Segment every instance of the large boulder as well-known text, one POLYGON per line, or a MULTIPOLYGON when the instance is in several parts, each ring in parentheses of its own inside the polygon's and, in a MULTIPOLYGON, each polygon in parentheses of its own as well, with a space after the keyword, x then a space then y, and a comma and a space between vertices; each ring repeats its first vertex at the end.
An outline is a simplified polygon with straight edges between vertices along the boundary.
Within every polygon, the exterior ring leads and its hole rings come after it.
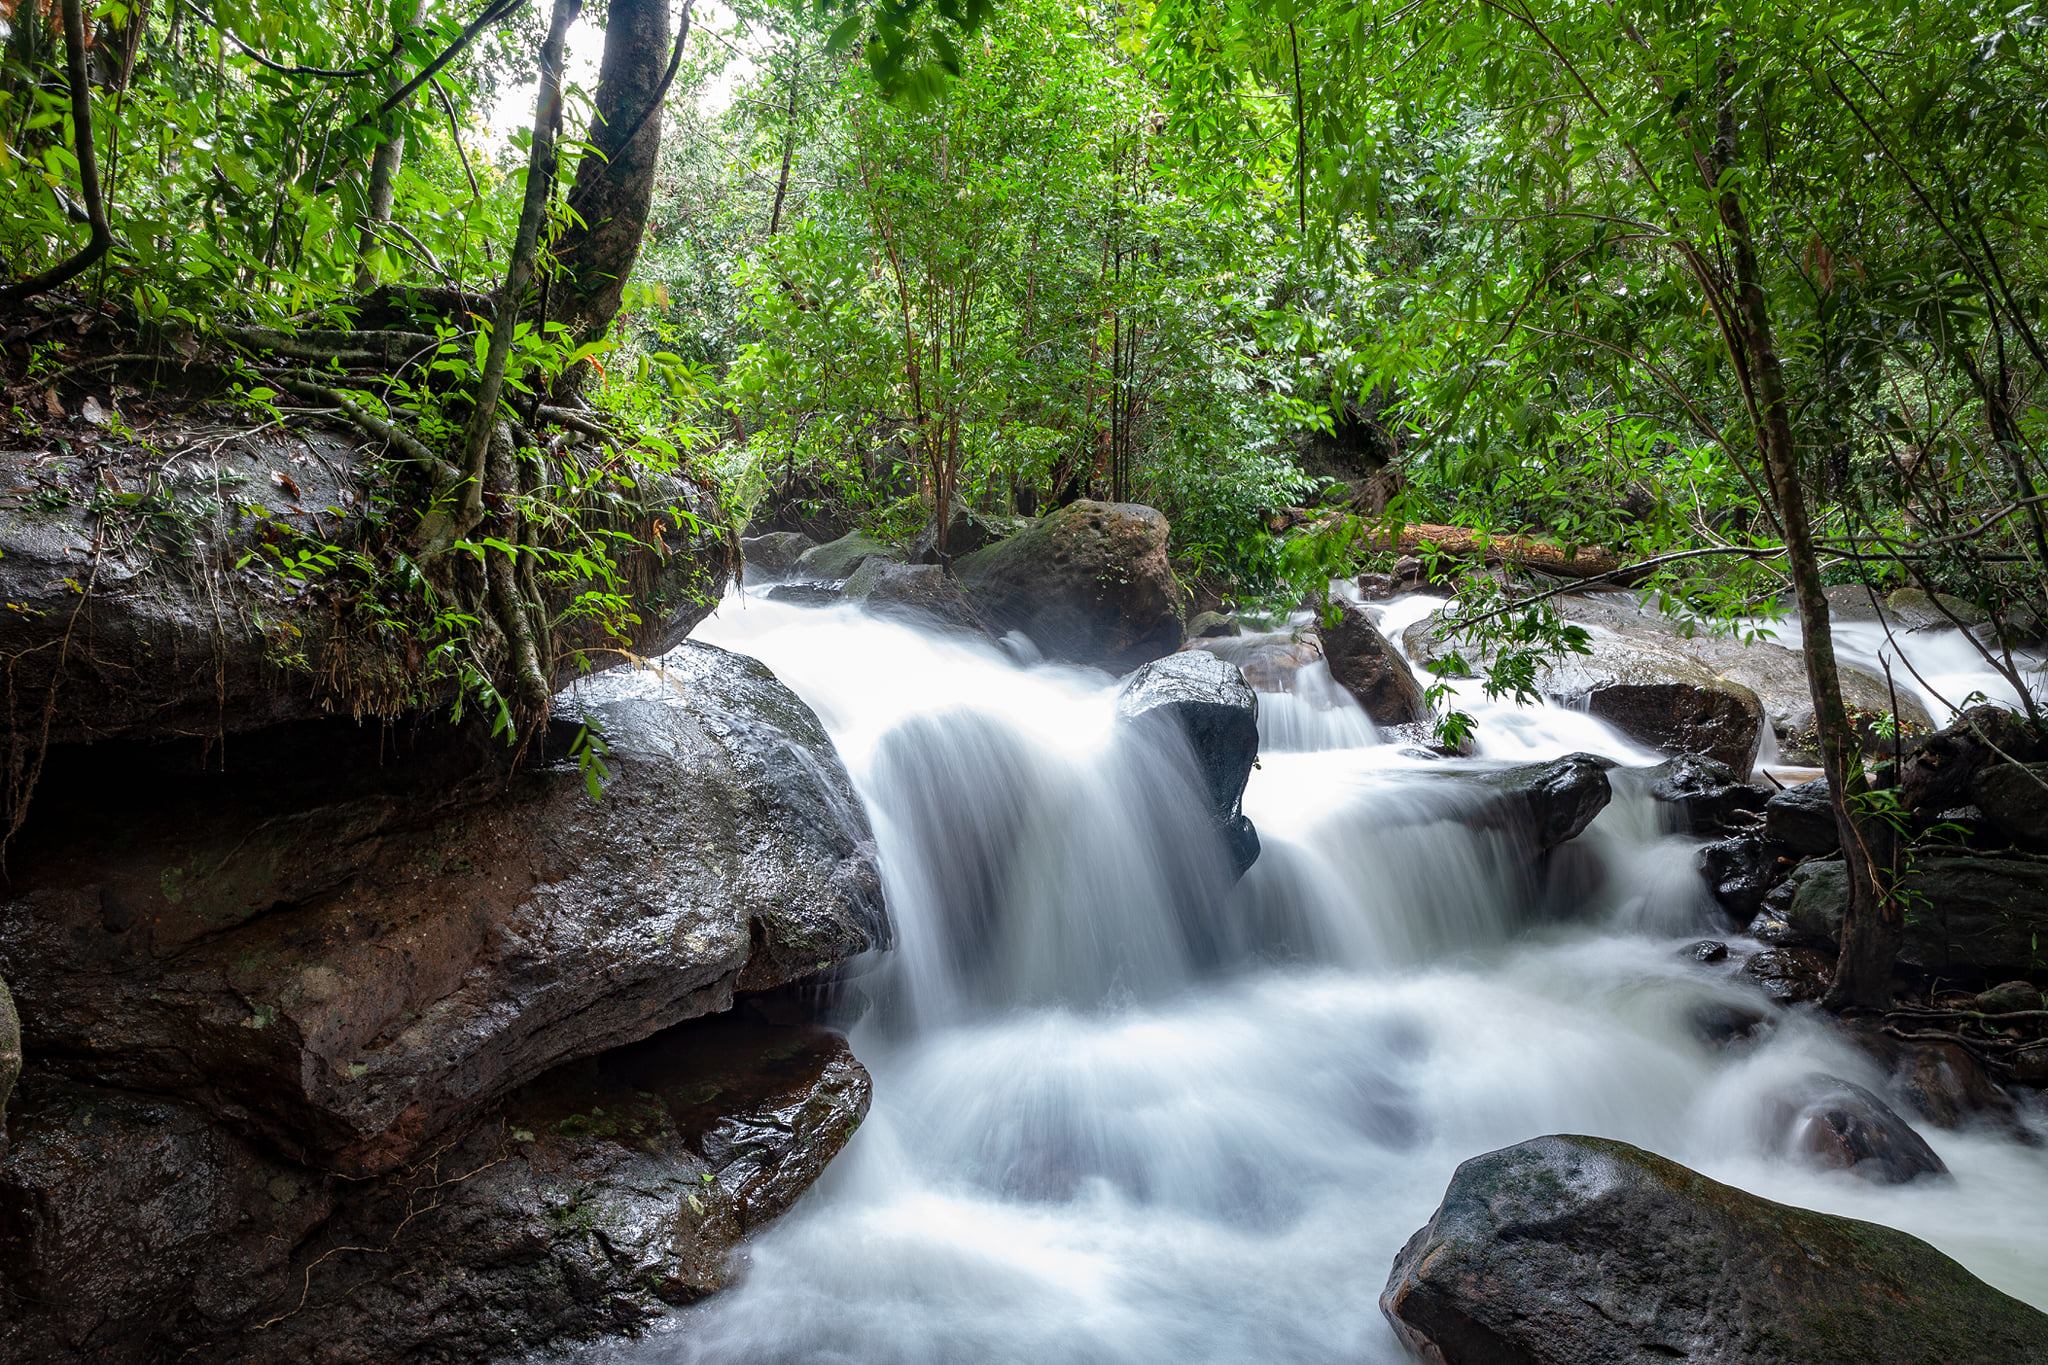
MULTIPOLYGON (((205 443, 205 454, 168 459, 155 450, 129 450, 105 432, 64 452, 0 452, 0 482, 39 490, 40 497, 0 516, 0 670, 8 678, 0 728, 48 744, 239 735, 286 723, 370 713, 386 717, 444 711, 463 697, 456 671, 426 677, 424 628, 398 628, 406 612, 341 570, 318 574, 287 567, 285 558, 324 546, 333 564, 388 557, 386 509, 354 437, 268 427, 205 443)), ((714 496, 691 482, 650 479, 602 520, 632 538, 607 540, 619 562, 605 581, 566 575, 543 588, 557 626, 554 686, 621 659, 620 644, 648 656, 676 647, 719 600, 730 572, 714 496), (567 611, 580 594, 631 582, 638 625, 623 643, 589 614, 567 611), (671 509, 679 504, 694 518, 685 530, 671 509)))
POLYGON ((1597 756, 1581 753, 1550 761, 1526 764, 1479 774, 1476 780, 1490 798, 1488 806, 1477 817, 1480 823, 1506 828, 1527 838, 1537 853, 1544 853, 1578 836, 1613 798, 1607 771, 1612 763, 1597 756))
POLYGON ((1592 1137, 1550 1135, 1475 1158, 1460 1165, 1437 1212, 1399 1254, 1380 1304, 1399 1336, 1422 1357, 1442 1365, 1725 1365, 1996 1365, 2048 1358, 2048 1316, 1989 1287, 1924 1241, 1875 1224, 1793 1208, 1745 1193, 1625 1143, 1592 1137))
POLYGON ((2048 759, 2048 744, 2023 717, 2005 708, 1986 704, 1965 710, 1947 727, 1919 739, 1905 750, 1898 766, 1898 790, 1903 806, 1925 819, 1937 818, 1943 811, 1970 803, 1979 776, 1986 769, 2009 759, 2023 764, 2048 759))
POLYGON ((1407 663, 1360 608, 1348 602, 1335 603, 1336 621, 1322 625, 1319 632, 1332 677, 1355 697, 1376 726, 1416 725, 1429 716, 1422 689, 1407 663))
MULTIPOLYGON (((1741 774, 1754 767, 1764 722, 1764 710, 1754 692, 1671 647, 1651 629, 1625 635, 1603 626, 1588 638, 1586 653, 1569 653, 1538 669, 1536 689, 1555 702, 1584 709, 1638 743, 1672 755, 1689 754, 1707 757, 1741 774)), ((1445 665, 1453 650, 1440 636, 1438 623, 1426 619, 1412 625, 1404 635, 1405 649, 1418 663, 1445 665)), ((1485 659, 1467 657, 1475 666, 1485 659)))
MULTIPOLYGON (((1698 631, 1661 614, 1645 609, 1632 594, 1606 592, 1567 596, 1558 600, 1561 612, 1572 621, 1642 647, 1681 655, 1729 682, 1746 688, 1758 698, 1776 737, 1781 757, 1787 762, 1818 763, 1815 717, 1805 665, 1797 650, 1774 642, 1698 631)), ((1934 728, 1926 710, 1909 689, 1895 689, 1882 677, 1857 665, 1837 661, 1845 704, 1867 751, 1878 754, 1891 748, 1890 717, 1896 712, 1899 733, 1909 737, 1934 728)))
POLYGON ((866 561, 876 558, 899 561, 903 558, 894 547, 856 531, 803 551, 798 557, 791 571, 794 576, 807 579, 848 580, 866 561))
POLYGON ((740 542, 743 565, 743 580, 750 585, 778 580, 789 576, 795 569, 800 558, 818 544, 808 536, 796 531, 771 531, 743 537, 740 542))
POLYGON ((724 1284, 735 1245, 782 1211, 816 1178, 862 1120, 870 1093, 866 1075, 836 1035, 727 1019, 697 1022, 602 1058, 561 1067, 538 1079, 421 1165, 362 1183, 298 1166, 250 1143, 193 1104, 33 1074, 25 1084, 18 1143, 0 1166, 0 1255, 12 1292, 0 1315, 0 1357, 18 1360, 350 1361, 509 1359, 560 1337, 628 1329, 724 1284))
POLYGON ((1072 503, 1002 541, 958 560, 955 569, 970 598, 997 629, 1022 631, 1048 657, 1123 672, 1176 651, 1183 639, 1178 586, 1167 559, 1168 523, 1158 511, 1145 506, 1083 500, 1072 503))
POLYGON ((372 756, 300 772, 283 737, 268 782, 216 771, 49 793, 13 855, 12 881, 0 908, 0 969, 15 986, 35 1053, 94 1081, 202 1099, 295 1157, 363 1175, 408 1162, 426 1142, 550 1066, 637 1040, 688 1018, 727 1009, 736 992, 765 990, 812 975, 885 942, 887 933, 865 820, 817 718, 758 662, 690 643, 652 672, 604 674, 557 701, 562 731, 586 721, 601 738, 601 767, 559 760, 510 776, 451 776, 418 755, 380 767, 372 756))
POLYGON ((1167 742, 1185 743, 1199 770, 1220 834, 1236 871, 1242 875, 1260 852, 1256 831, 1240 810, 1241 799, 1258 752, 1257 697, 1237 667, 1201 650, 1188 650, 1142 666, 1126 680, 1117 698, 1117 717, 1144 742, 1158 743, 1162 728, 1175 737, 1167 742))
POLYGON ((974 631, 986 629, 980 614, 952 576, 935 564, 902 564, 878 556, 866 560, 844 584, 843 599, 863 606, 870 613, 926 625, 938 625, 974 631))
POLYGON ((2031 848, 2048 848, 2048 763, 2017 764, 2000 759, 1983 765, 1971 782, 1970 793, 1973 801, 1993 827, 2016 844, 2031 848))
MULTIPOLYGON (((2040 937, 2048 931, 2048 859, 1970 854, 1922 854, 1915 856, 1911 885, 1918 902, 1906 920, 1899 964, 1922 975, 1968 985, 1986 985, 2043 973, 2040 937)), ((1787 921, 1799 934, 1815 941, 1836 941, 1847 902, 1848 884, 1845 864, 1838 859, 1805 863, 1792 878, 1787 921)))

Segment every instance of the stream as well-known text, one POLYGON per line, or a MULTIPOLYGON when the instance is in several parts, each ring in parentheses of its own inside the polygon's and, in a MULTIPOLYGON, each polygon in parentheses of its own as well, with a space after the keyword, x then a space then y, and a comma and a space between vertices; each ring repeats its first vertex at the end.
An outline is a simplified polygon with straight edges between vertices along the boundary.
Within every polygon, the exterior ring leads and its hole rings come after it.
MULTIPOLYGON (((1612 805, 1543 875, 1512 836, 1469 826, 1472 769, 1588 749, 1638 767, 1657 760, 1586 714, 1463 700, 1480 722, 1476 759, 1431 759, 1380 738, 1321 663, 1305 667, 1292 694, 1261 694, 1261 760, 1244 799, 1264 853, 1235 887, 1209 834, 1191 756, 1116 741, 1113 679, 1090 670, 1022 663, 988 641, 922 631, 845 609, 731 598, 696 637, 761 659, 816 709, 841 751, 874 825, 898 946, 854 983, 865 1000, 851 1043, 874 1077, 874 1108, 852 1143, 794 1211, 751 1242, 736 1286, 634 1340, 579 1351, 577 1361, 1075 1365, 1116 1362, 1389 1362, 1406 1360, 1376 1306, 1397 1249, 1430 1216, 1460 1160, 1543 1133, 1618 1137, 1770 1198, 1881 1222, 1921 1235, 2000 1289, 2048 1307, 2048 1149, 1916 1123, 1954 1176, 1887 1188, 1787 1158, 1771 1091, 1819 1070, 1883 1091, 1884 1077, 1862 1052, 1806 1014, 1775 1010, 1728 965, 1700 966, 1681 952, 1701 936, 1735 942, 1658 806, 1619 770, 1612 805), (1726 1049, 1700 1041, 1690 1018, 1717 1000, 1768 1009, 1776 1021, 1759 1043, 1726 1049)), ((1391 638, 1437 602, 1413 597, 1376 607, 1391 638)), ((1927 671, 1955 683, 1946 651, 1927 671)))

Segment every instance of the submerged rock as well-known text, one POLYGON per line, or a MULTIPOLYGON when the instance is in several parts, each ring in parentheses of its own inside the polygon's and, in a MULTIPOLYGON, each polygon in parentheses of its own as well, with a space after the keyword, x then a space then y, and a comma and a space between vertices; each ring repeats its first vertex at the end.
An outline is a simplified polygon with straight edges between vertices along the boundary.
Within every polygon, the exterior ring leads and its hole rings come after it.
POLYGON ((1176 651, 1183 639, 1178 586, 1167 559, 1168 524, 1160 512, 1145 506, 1083 500, 1072 503, 1002 541, 956 561, 956 572, 972 600, 997 629, 1021 631, 1048 657, 1122 672, 1176 651))
POLYGON ((871 557, 845 582, 843 593, 844 599, 861 605, 874 615, 904 619, 917 624, 945 626, 977 632, 985 630, 985 622, 954 578, 939 566, 931 564, 908 565, 871 557))
POLYGON ((565 732, 583 718, 601 730, 609 776, 597 801, 575 763, 548 764, 513 776, 442 774, 426 763, 342 765, 259 784, 217 772, 112 795, 80 793, 91 818, 53 792, 16 851, 12 887, 0 907, 0 949, 37 1053, 83 1077, 210 1102, 290 1155, 361 1175, 411 1161, 423 1144, 550 1066, 647 1037, 682 1020, 728 1008, 736 991, 764 990, 823 971, 888 939, 865 820, 830 743, 809 710, 758 662, 690 643, 652 672, 605 674, 557 703, 565 732))
POLYGON ((1378 726, 1395 726, 1419 723, 1429 715, 1421 688, 1409 666, 1361 609, 1347 602, 1336 603, 1337 621, 1319 628, 1323 649, 1333 678, 1357 699, 1369 718, 1378 726))
POLYGON ((1259 846, 1256 831, 1241 812, 1240 803, 1258 752, 1257 697, 1237 667, 1203 650, 1187 650, 1147 664, 1129 675, 1117 697, 1117 718, 1143 735, 1157 727, 1169 727, 1183 737, 1198 764, 1219 831, 1236 872, 1241 875, 1258 858, 1259 846))
POLYGON ((2048 1316, 1991 1288, 1918 1238, 1877 1225, 1793 1208, 1737 1190, 1628 1144, 1591 1137, 1550 1135, 1476 1158, 1460 1165, 1436 1214, 1398 1255, 1380 1305, 1407 1346, 1438 1365, 1648 1365, 1682 1360, 1702 1365, 2000 1365, 2048 1358, 2048 1316))
POLYGON ((1822 1166, 1845 1170, 1874 1183, 1899 1185, 1923 1176, 1947 1174, 1947 1167, 1922 1138, 1881 1098, 1861 1086, 1825 1074, 1814 1074, 1772 1100, 1771 1107, 1788 1152, 1806 1157, 1822 1166))
POLYGON ((427 1162, 369 1182, 344 1181, 290 1164, 245 1141, 193 1104, 85 1085, 38 1072, 29 1082, 19 1144, 0 1166, 0 1260, 9 1265, 13 1303, 0 1312, 0 1354, 12 1359, 350 1362, 505 1358, 564 1335, 627 1329, 724 1284, 733 1246, 788 1207, 842 1147, 867 1110, 869 1079, 836 1035, 722 1019, 696 1023, 622 1051, 549 1072, 427 1162))

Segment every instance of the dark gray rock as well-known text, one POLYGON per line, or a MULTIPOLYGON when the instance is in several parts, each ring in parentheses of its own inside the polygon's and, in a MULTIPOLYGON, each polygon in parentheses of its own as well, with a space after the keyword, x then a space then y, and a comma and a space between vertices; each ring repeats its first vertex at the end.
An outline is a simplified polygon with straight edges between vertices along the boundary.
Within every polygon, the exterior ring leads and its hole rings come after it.
POLYGON ((1127 678, 1117 698, 1117 717, 1141 737, 1141 742, 1160 742, 1157 731, 1164 728, 1180 738, 1193 754, 1235 870, 1241 875, 1257 857, 1259 847, 1255 830, 1241 813, 1240 802, 1258 751, 1257 696, 1236 667, 1202 650, 1187 650, 1142 666, 1127 678))
POLYGON ((1825 776, 1773 793, 1765 806, 1765 838, 1779 849, 1798 857, 1804 857, 1835 852, 1841 845, 1829 783, 1825 776))
POLYGON ((1146 506, 1083 501, 1073 502, 1002 541, 956 561, 956 572, 970 597, 997 631, 1022 631, 1048 658, 1103 667, 1120 673, 1177 650, 1183 639, 1178 587, 1167 558, 1168 524, 1160 512, 1146 506))
POLYGON ((1947 593, 1932 593, 1917 587, 1904 587, 1893 591, 1885 600, 1886 609, 1904 629, 1915 631, 1968 628, 1989 622, 1989 614, 1974 603, 1947 593))
POLYGON ((440 1133, 550 1066, 647 1037, 682 1020, 727 1009, 737 991, 762 990, 814 975, 888 940, 866 823, 830 743, 809 710, 759 663, 694 642, 664 659, 661 672, 607 673, 557 701, 563 731, 584 717, 603 728, 610 776, 598 801, 573 763, 452 782, 416 763, 347 767, 257 787, 230 773, 181 778, 166 791, 82 792, 86 818, 55 794, 17 846, 0 918, 0 948, 35 1054, 96 1081, 200 1099, 293 1156, 354 1174, 392 1170, 440 1133))
MULTIPOLYGON (((65 498, 0 514, 0 672, 8 677, 0 729, 35 733, 38 745, 222 737, 335 716, 444 714, 467 687, 454 677, 424 679, 421 634, 393 628, 380 603, 367 610, 351 577, 316 583, 276 569, 276 549, 301 532, 348 554, 386 557, 389 528, 357 436, 268 428, 205 443, 208 454, 172 460, 149 448, 115 456, 113 436, 73 460, 44 452, 0 452, 0 483, 42 488, 65 498), (123 482, 148 479, 149 496, 123 482)), ((621 661, 620 644, 645 657, 672 649, 715 607, 728 579, 727 553, 712 492, 687 481, 648 478, 612 515, 590 521, 634 536, 611 542, 640 621, 626 641, 613 638, 587 613, 561 615, 580 593, 616 584, 567 576, 543 590, 558 617, 554 686, 621 661), (690 509, 693 529, 678 532, 666 511, 672 504, 690 509)))
POLYGON ((1590 754, 1573 754, 1557 760, 1523 765, 1480 775, 1478 781, 1498 798, 1496 805, 1482 818, 1488 823, 1499 823, 1527 834, 1538 854, 1550 851, 1581 833, 1608 804, 1613 796, 1607 773, 1610 761, 1590 754))
POLYGON ((1421 723, 1429 714, 1421 687, 1407 663, 1378 630, 1364 611, 1349 602, 1335 603, 1336 620, 1319 628, 1323 651, 1334 679, 1355 697, 1375 725, 1394 726, 1421 723))
POLYGON ((1322 642, 1313 634, 1294 635, 1259 634, 1200 637, 1192 639, 1186 648, 1204 650, 1239 668, 1248 684, 1258 692, 1289 692, 1295 690, 1297 676, 1303 668, 1323 659, 1322 642))
POLYGON ((2021 979, 2001 983, 1979 993, 1975 998, 1975 1007, 1986 1013, 1997 1014, 2044 1009, 2044 992, 2034 983, 2021 979))
POLYGON ((872 614, 906 620, 916 624, 944 626, 976 632, 987 630, 981 615, 951 575, 935 564, 906 565, 879 558, 870 558, 845 582, 843 593, 845 600, 859 604, 872 614))
POLYGON ((1986 768, 2008 757, 2023 763, 2048 760, 2048 745, 2022 717, 2000 706, 1981 705, 1967 710, 1946 728, 1920 738, 1906 749, 1897 773, 1900 799, 1906 809, 1924 818, 1971 802, 1977 777, 1986 768))
POLYGON ((869 1080, 837 1036, 723 1018, 690 1024, 631 1048, 551 1071, 437 1150, 433 1160, 365 1183, 296 1166, 246 1141, 193 1104, 71 1082, 39 1071, 26 1084, 19 1143, 0 1165, 0 1253, 13 1293, 0 1315, 0 1356, 15 1360, 352 1362, 508 1359, 562 1337, 631 1329, 726 1282, 732 1248, 786 1208, 822 1171, 866 1114, 869 1080))
POLYGON ((1886 1227, 1785 1206, 1743 1192, 1625 1143, 1589 1137, 1551 1135, 1476 1158, 1460 1165, 1434 1218, 1401 1250, 1380 1303, 1400 1338, 1421 1356, 1440 1365, 1720 1365, 1997 1365, 2048 1358, 2048 1316, 1991 1288, 1922 1241, 1886 1227))
POLYGON ((1189 640, 1236 636, 1242 633, 1241 627, 1236 618, 1221 612, 1208 611, 1197 614, 1189 623, 1187 633, 1189 640))
POLYGON ((1771 947, 1752 955, 1743 962, 1740 972, 1778 1004, 1811 1004, 1821 1001, 1832 982, 1835 960, 1832 954, 1797 944, 1771 947))
MULTIPOLYGON (((1921 901, 1906 922, 1900 965, 1921 975, 1964 984, 1994 983, 2039 974, 2044 968, 2040 940, 2048 931, 2048 861, 2021 856, 1921 854, 1913 862, 1913 887, 1921 901)), ((1816 940, 1836 939, 1847 900, 1847 874, 1841 860, 1805 863, 1798 875, 1786 918, 1798 932, 1816 940)))
POLYGON ((1975 805, 1995 828, 2014 843, 2033 848, 2048 847, 2048 763, 2015 764, 1996 759, 1983 765, 1972 781, 1970 791, 1975 805))
POLYGON ((20 1026, 12 996, 4 980, 0 980, 0 1155, 5 1153, 7 1141, 5 1120, 7 1104, 21 1070, 22 1062, 20 1026))
POLYGON ((1689 1021, 1696 1035, 1704 1042, 1712 1046, 1726 1048, 1749 1042, 1768 1030, 1771 1020, 1764 1010, 1727 1001, 1710 1001, 1697 1006, 1689 1013, 1689 1021))
POLYGON ((795 562, 792 572, 796 577, 823 580, 844 580, 849 578, 867 561, 874 558, 899 561, 904 557, 895 548, 856 531, 804 551, 795 562))
POLYGON ((774 581, 787 577, 794 572, 800 557, 818 544, 808 536, 796 531, 772 531, 744 537, 740 541, 743 563, 743 581, 749 585, 774 581))
POLYGON ((1790 865, 1767 846, 1759 832, 1750 831, 1703 845, 1698 854, 1698 867, 1713 896, 1738 924, 1754 915, 1772 889, 1781 882, 1790 865))
POLYGON ((811 582, 778 583, 767 589, 767 600, 802 606, 828 606, 837 604, 844 599, 843 586, 833 583, 811 582))
MULTIPOLYGON (((991 516, 975 512, 956 501, 951 508, 945 558, 955 559, 985 548, 1015 533, 1029 524, 1029 519, 991 516)), ((912 545, 910 559, 916 564, 935 565, 941 563, 936 520, 927 522, 912 545)))
POLYGON ((1725 961, 1729 955, 1726 943, 1716 940, 1700 940, 1688 946, 1684 951, 1686 956, 1692 960, 1705 964, 1713 964, 1725 961))
POLYGON ((1879 1033, 1878 1040, 1888 1045, 1880 1055, 1889 1054, 1892 1088, 1918 1115, 1942 1129, 1956 1129, 1978 1121, 1993 1124, 2016 1136, 2026 1133, 2012 1099, 1969 1050, 1956 1043, 1922 1040, 1898 1041, 1879 1033))
POLYGON ((1721 832, 1733 825, 1743 826, 1764 807, 1768 794, 1749 784, 1725 764, 1695 755, 1681 755, 1646 771, 1648 795, 1672 810, 1682 830, 1701 834, 1721 832))
POLYGON ((1947 1167, 1925 1142, 1886 1102, 1865 1088, 1829 1075, 1813 1074, 1770 1101, 1786 1152, 1829 1168, 1842 1169, 1874 1183, 1899 1185, 1923 1176, 1946 1175, 1947 1167))

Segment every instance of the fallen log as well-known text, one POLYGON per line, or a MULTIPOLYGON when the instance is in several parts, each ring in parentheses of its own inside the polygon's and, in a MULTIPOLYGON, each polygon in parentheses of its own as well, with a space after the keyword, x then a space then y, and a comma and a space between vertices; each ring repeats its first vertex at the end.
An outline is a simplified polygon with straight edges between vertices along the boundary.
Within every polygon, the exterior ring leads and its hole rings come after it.
MULTIPOLYGON (((1392 535, 1381 529, 1367 527, 1358 542, 1367 549, 1413 553, 1429 546, 1438 554, 1464 559, 1476 559, 1488 565, 1506 564, 1556 576, 1576 579, 1621 578, 1631 565, 1603 546, 1566 546, 1551 540, 1516 534, 1485 534, 1466 528, 1440 524, 1411 523, 1392 535)), ((1302 526, 1325 525, 1335 520, 1329 513, 1291 507, 1273 515, 1268 527, 1277 534, 1302 526)))

